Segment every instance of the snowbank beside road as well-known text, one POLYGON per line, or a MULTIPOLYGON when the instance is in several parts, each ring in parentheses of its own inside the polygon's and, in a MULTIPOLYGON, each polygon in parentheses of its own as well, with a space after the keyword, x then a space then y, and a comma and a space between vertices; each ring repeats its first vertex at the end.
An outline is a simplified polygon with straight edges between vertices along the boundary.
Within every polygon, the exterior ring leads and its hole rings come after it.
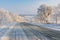
POLYGON ((45 28, 51 29, 55 30, 60 31, 60 24, 47 24, 35 23, 29 23, 31 24, 39 26, 45 28))

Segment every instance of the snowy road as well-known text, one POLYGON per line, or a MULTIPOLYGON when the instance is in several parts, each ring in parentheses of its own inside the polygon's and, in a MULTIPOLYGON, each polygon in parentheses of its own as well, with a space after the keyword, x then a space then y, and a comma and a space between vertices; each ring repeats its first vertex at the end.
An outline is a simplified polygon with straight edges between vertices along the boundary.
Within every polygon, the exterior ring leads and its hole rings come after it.
POLYGON ((48 29, 42 28, 40 26, 32 25, 32 24, 28 24, 28 23, 17 23, 17 24, 11 27, 9 26, 9 28, 0 28, 0 40, 60 40, 59 38, 60 38, 60 35, 59 35, 60 33, 58 31, 55 32, 54 30, 53 31, 52 30, 50 31, 50 29, 49 30, 48 29), (55 33, 55 34, 54 33, 55 33), (57 33, 58 33, 58 34, 57 33), (54 35, 53 34, 54 34, 54 35), (56 36, 56 37, 55 37, 56 36))

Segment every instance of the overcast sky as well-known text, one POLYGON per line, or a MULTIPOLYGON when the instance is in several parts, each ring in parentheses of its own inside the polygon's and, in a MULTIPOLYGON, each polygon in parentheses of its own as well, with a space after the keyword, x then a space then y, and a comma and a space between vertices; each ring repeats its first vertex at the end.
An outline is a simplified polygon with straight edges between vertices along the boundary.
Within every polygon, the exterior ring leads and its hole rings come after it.
POLYGON ((19 14, 36 14, 36 11, 38 7, 42 4, 43 4, 56 5, 60 3, 60 0, 0 0, 0 8, 3 8, 12 12, 12 13, 19 14))

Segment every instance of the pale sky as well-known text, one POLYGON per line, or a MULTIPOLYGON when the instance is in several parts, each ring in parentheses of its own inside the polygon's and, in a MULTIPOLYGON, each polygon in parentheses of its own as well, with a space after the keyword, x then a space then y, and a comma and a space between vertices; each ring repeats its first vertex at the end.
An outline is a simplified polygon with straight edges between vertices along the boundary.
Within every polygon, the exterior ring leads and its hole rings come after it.
POLYGON ((60 0, 0 0, 0 8, 3 8, 10 11, 11 12, 17 14, 36 14, 38 12, 36 12, 38 7, 42 4, 43 4, 56 5, 60 3, 60 0))

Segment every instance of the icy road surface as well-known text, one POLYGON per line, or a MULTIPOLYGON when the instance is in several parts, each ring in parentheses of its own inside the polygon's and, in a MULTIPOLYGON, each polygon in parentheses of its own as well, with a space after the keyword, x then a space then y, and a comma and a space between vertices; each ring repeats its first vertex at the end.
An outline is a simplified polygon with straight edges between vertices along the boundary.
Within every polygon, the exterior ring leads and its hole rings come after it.
POLYGON ((27 23, 17 23, 14 25, 8 25, 10 26, 4 25, 4 26, 0 28, 0 40, 60 40, 60 31, 54 30, 48 28, 47 29, 45 25, 45 27, 40 26, 27 23))

